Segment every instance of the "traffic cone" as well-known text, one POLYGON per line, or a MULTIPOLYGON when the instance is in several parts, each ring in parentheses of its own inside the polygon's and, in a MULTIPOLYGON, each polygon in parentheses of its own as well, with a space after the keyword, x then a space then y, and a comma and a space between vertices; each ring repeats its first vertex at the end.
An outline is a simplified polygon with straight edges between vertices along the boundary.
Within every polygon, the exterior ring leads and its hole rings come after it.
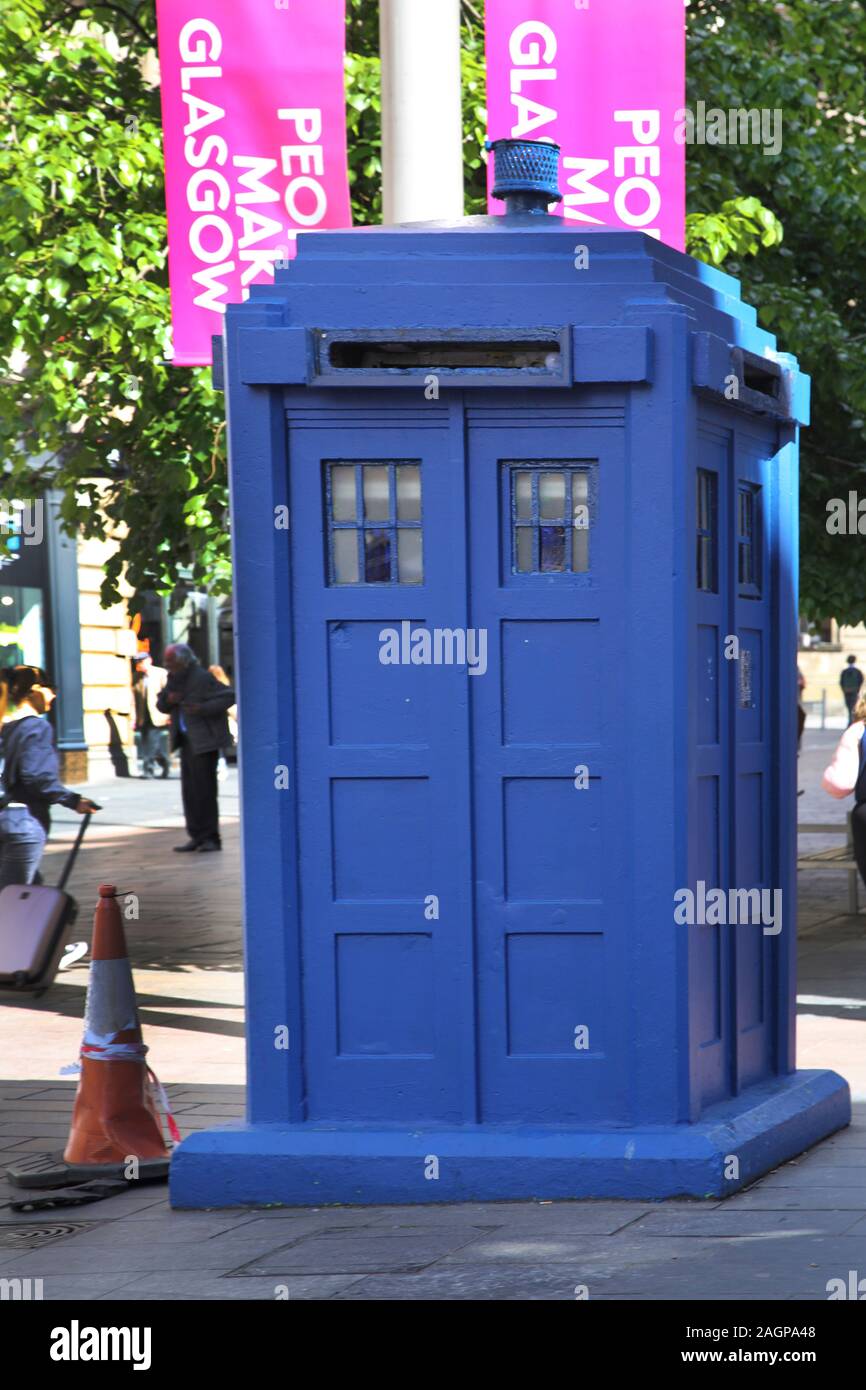
POLYGON ((101 884, 95 916, 83 1043, 81 1047, 81 1072, 73 1113, 69 1138, 63 1155, 66 1165, 94 1167, 123 1165, 131 1158, 167 1161, 169 1156, 150 1087, 130 965, 115 887, 101 884))

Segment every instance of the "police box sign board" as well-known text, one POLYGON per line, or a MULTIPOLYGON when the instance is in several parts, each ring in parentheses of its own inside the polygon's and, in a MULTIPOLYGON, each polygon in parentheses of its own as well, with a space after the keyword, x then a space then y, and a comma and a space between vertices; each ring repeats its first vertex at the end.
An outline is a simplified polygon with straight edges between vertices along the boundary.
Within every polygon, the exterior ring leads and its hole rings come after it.
MULTIPOLYGON (((682 133, 685 96, 685 0, 486 0, 486 28, 488 118, 490 139, 505 137, 554 140, 561 145, 560 187, 565 197, 554 211, 579 226, 619 226, 643 231, 683 251, 685 224, 685 146, 682 133)), ((502 212, 502 204, 491 200, 491 212, 502 212)))
POLYGON ((212 335, 221 333, 226 305, 246 300, 251 284, 272 282, 276 268, 292 259, 299 230, 350 226, 343 75, 345 0, 317 0, 306 5, 268 0, 157 0, 173 338, 174 365, 209 365, 212 335))

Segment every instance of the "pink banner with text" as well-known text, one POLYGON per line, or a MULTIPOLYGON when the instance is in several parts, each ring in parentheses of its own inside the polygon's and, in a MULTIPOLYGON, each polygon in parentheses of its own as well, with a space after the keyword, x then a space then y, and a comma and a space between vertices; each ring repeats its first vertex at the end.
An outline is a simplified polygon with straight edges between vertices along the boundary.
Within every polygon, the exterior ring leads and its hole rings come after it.
MULTIPOLYGON (((488 125, 490 138, 552 139, 561 145, 560 186, 564 196, 555 211, 579 225, 621 226, 644 231, 680 250, 685 248, 685 146, 682 135, 685 98, 685 0, 486 0, 488 125)), ((490 202, 492 212, 504 211, 499 200, 490 202)))
POLYGON ((350 225, 343 73, 346 0, 317 0, 309 4, 278 5, 272 0, 157 0, 174 352, 174 365, 203 365, 211 362, 211 334, 220 333, 226 306, 247 299, 251 284, 273 282, 275 268, 293 258, 298 231, 350 225))

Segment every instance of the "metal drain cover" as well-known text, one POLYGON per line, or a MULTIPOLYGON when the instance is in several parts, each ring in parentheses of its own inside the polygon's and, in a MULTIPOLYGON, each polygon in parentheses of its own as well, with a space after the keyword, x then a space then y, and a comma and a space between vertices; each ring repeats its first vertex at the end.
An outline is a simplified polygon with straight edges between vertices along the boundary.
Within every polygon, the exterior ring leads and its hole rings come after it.
POLYGON ((31 1226, 8 1224, 4 1225, 0 1224, 0 1249, 35 1249, 47 1244, 70 1237, 92 1228, 97 1223, 59 1223, 31 1226))

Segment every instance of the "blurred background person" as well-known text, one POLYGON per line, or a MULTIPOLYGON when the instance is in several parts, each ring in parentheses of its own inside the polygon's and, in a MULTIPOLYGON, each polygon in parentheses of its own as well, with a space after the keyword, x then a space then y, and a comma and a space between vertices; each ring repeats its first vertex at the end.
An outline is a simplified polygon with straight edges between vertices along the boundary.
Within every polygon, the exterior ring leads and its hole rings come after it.
MULTIPOLYGON (((227 711, 227 717, 229 733, 229 741, 225 748, 220 750, 217 773, 218 780, 224 780, 228 773, 228 760, 237 748, 238 735, 237 706, 233 704, 227 711)), ((210 672, 223 686, 230 687, 230 681, 224 669, 219 664, 214 664, 209 667, 210 672)))
POLYGON ((98 809, 94 803, 61 783, 59 779, 59 761, 52 727, 45 718, 56 696, 39 667, 17 666, 0 670, 0 759, 2 763, 2 792, 0 796, 0 888, 13 884, 27 884, 35 881, 50 829, 50 806, 58 803, 82 814, 98 809))
POLYGON ((861 697, 855 705, 852 721, 838 742, 833 760, 823 773, 822 784, 825 791, 836 799, 842 799, 854 793, 854 804, 850 818, 854 857, 862 880, 866 886, 866 736, 866 697, 861 697))
POLYGON ((856 667, 856 659, 854 655, 850 655, 847 659, 847 663, 840 676, 840 683, 848 712, 848 722, 849 726, 854 722, 855 716, 854 711, 864 679, 863 673, 856 667))
POLYGON ((167 681, 168 673, 165 669, 154 664, 149 653, 141 653, 135 660, 135 672, 132 684, 134 707, 134 729, 139 763, 143 778, 155 777, 159 770, 163 779, 169 775, 170 761, 168 750, 168 731, 171 716, 158 709, 157 700, 167 681))
POLYGON ((177 853, 221 851, 218 811, 217 766, 220 752, 229 742, 227 712, 235 703, 235 694, 231 686, 223 685, 207 670, 202 667, 192 649, 186 644, 172 644, 166 647, 164 657, 169 679, 157 698, 157 710, 171 715, 171 748, 180 752, 183 809, 189 838, 185 844, 173 847, 177 853))

